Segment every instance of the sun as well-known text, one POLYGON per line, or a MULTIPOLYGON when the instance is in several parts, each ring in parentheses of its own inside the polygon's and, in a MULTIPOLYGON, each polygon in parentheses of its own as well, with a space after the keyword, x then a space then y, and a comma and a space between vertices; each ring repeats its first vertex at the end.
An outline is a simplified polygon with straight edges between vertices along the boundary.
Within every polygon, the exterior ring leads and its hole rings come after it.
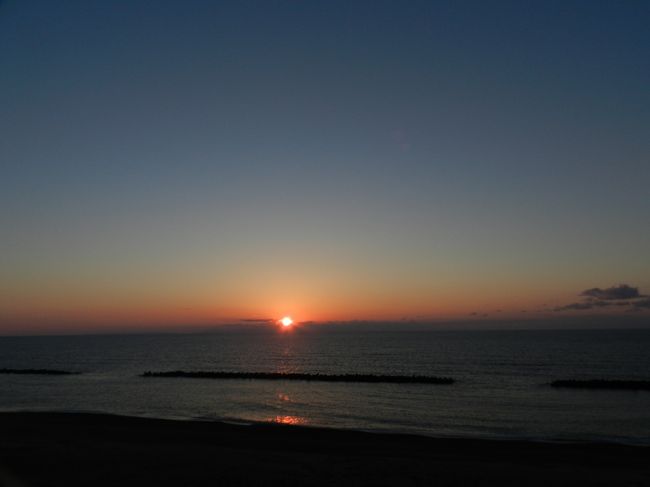
POLYGON ((291 317, 287 316, 286 316, 279 320, 279 322, 282 326, 286 328, 290 327, 294 323, 291 317))

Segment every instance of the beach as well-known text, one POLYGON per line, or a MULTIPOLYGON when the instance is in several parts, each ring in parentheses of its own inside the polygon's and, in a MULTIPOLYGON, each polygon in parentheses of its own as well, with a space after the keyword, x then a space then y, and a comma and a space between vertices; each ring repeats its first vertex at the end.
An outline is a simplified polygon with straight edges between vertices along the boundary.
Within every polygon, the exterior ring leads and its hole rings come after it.
POLYGON ((152 419, 99 414, 0 412, 0 486, 88 486, 200 485, 241 486, 284 485, 354 485, 358 486, 397 485, 528 485, 532 486, 555 485, 650 485, 650 451, 648 447, 611 444, 579 443, 547 443, 527 441, 435 438, 412 435, 384 434, 272 424, 241 425, 217 422, 152 419))

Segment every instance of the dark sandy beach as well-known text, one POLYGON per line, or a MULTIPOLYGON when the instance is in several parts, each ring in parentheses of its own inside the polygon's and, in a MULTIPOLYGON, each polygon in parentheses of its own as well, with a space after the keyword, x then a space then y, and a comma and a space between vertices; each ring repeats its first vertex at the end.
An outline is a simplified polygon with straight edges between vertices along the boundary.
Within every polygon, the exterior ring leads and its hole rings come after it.
POLYGON ((229 486, 304 485, 438 485, 443 486, 476 485, 572 485, 650 485, 650 448, 605 444, 555 444, 528 442, 457 439, 437 439, 405 435, 391 435, 275 425, 242 426, 212 422, 176 421, 88 414, 42 413, 0 413, 0 464, 2 486, 120 486, 209 485, 229 486))

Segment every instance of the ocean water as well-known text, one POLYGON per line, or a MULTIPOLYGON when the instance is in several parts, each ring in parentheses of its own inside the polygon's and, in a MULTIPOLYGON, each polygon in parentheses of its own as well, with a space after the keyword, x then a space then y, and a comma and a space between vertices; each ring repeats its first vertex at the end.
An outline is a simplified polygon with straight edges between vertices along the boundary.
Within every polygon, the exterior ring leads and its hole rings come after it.
POLYGON ((650 444, 650 391, 618 391, 555 389, 547 385, 551 380, 581 378, 650 379, 650 330, 544 331, 396 331, 330 330, 313 328, 284 333, 273 331, 226 331, 207 334, 31 337, 0 337, 0 368, 51 368, 84 372, 73 376, 0 375, 0 410, 90 411, 154 417, 252 422, 264 421, 388 432, 404 432, 438 436, 541 439, 555 441, 604 441, 650 444), (141 378, 141 372, 173 370, 200 370, 331 373, 418 374, 454 377, 458 383, 450 385, 328 383, 322 382, 141 378))

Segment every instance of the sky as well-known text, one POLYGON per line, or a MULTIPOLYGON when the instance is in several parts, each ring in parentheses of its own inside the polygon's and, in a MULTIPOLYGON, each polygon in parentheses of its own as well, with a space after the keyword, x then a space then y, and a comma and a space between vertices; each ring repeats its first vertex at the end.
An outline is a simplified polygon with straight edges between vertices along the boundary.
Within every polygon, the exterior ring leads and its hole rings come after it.
POLYGON ((0 333, 112 329, 118 325, 146 329, 292 317, 297 321, 418 320, 600 314, 650 314, 650 70, 650 3, 643 1, 223 1, 36 1, 0 1, 0 333))

